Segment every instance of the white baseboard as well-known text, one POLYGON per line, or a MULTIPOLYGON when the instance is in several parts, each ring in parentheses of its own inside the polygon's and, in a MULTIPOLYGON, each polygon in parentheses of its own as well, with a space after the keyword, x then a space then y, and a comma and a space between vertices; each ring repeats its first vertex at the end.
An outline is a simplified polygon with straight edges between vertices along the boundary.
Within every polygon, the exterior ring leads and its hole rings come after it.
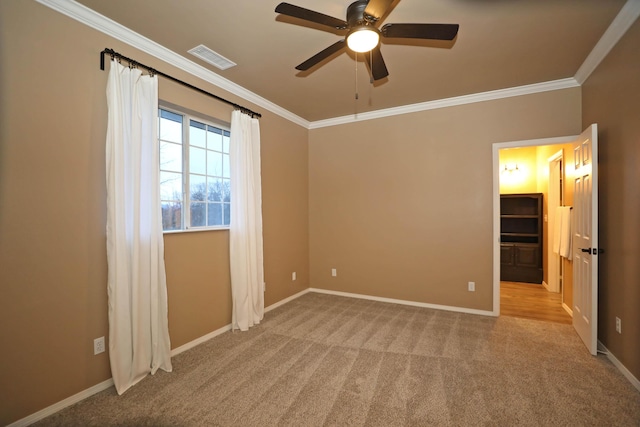
MULTIPOLYGON (((380 297, 314 288, 308 288, 269 306, 265 308, 265 313, 283 305, 310 292, 348 297, 426 308, 470 314, 495 317, 494 312, 467 308, 434 304, 380 297)), ((28 426, 61 410, 108 388, 113 386, 113 380, 109 379, 85 390, 11 424, 7 427, 28 426)), ((214 331, 170 351, 172 357, 197 346, 232 329, 230 323, 214 331)), ((640 383, 616 358, 607 351, 608 356, 614 365, 640 390, 640 383)), ((571 314, 569 307, 563 304, 564 309, 571 314)))
POLYGON ((265 313, 270 311, 281 306, 306 294, 310 292, 311 292, 311 288, 308 288, 295 294, 291 296, 273 304, 265 308, 265 313))
MULTIPOLYGON (((459 307, 447 306, 373 296, 314 288, 308 288, 265 308, 266 313, 310 292, 348 297, 427 308, 488 316, 495 316, 493 312, 459 307)), ((111 378, 89 388, 28 416, 10 424, 6 427, 21 427, 28 426, 80 401, 85 399, 114 385, 111 378)), ((190 349, 230 330, 231 330, 231 323, 208 334, 172 350, 171 355, 174 356, 190 349)), ((632 384, 640 392, 640 381, 598 340, 598 348, 604 352, 613 364, 632 384)), ((563 307, 571 316, 573 311, 563 302, 563 307)))
MULTIPOLYGON (((172 350, 171 355, 172 357, 197 346, 215 337, 231 330, 233 325, 228 324, 214 331, 196 339, 179 347, 172 350)), ((300 292, 271 305, 265 308, 264 312, 266 313, 287 303, 309 292, 309 289, 306 289, 300 292)))
POLYGON ((464 313, 469 314, 497 317, 496 316, 493 311, 489 311, 466 308, 462 307, 448 306, 396 299, 359 294, 328 290, 316 288, 309 288, 309 291, 319 293, 355 298, 384 302, 411 306, 464 313))
POLYGON ((213 338, 226 332, 231 330, 231 323, 196 339, 172 350, 171 353, 171 357, 173 357, 196 346, 205 342, 213 338))
POLYGON ((28 416, 10 424, 6 427, 21 427, 30 425, 47 417, 61 410, 85 399, 97 393, 107 389, 115 384, 111 378, 76 394, 28 416))
POLYGON ((608 350, 601 341, 598 340, 598 349, 604 352, 608 358, 613 364, 631 383, 639 392, 640 390, 640 381, 608 350))
POLYGON ((549 284, 548 284, 544 281, 542 281, 542 285, 548 292, 555 293, 560 293, 560 290, 556 291, 552 290, 549 284))
MULTIPOLYGON (((214 331, 183 345, 172 350, 171 355, 172 357, 197 346, 215 337, 231 330, 233 325, 228 324, 214 331)), ((300 292, 271 305, 265 308, 264 312, 266 313, 287 303, 309 292, 309 289, 306 289, 300 292)))
MULTIPOLYGON (((52 405, 37 412, 10 424, 6 427, 22 427, 30 425, 66 408, 97 393, 107 389, 115 384, 111 378, 52 405)), ((226 332, 231 330, 231 324, 229 324, 172 350, 170 355, 173 357, 226 332)), ((283 305, 309 292, 309 288, 265 308, 265 313, 283 305)))
POLYGON ((573 314, 572 309, 563 302, 562 304, 562 308, 572 317, 573 317, 573 314))

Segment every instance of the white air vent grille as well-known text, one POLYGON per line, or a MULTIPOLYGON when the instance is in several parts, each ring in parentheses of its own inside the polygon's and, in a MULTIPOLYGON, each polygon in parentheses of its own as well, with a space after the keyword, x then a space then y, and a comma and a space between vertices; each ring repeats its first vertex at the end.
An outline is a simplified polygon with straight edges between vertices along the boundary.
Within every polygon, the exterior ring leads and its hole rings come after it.
POLYGON ((238 64, 231 61, 207 47, 203 45, 198 45, 200 46, 195 47, 188 51, 188 52, 197 57, 209 63, 222 70, 225 70, 238 64))

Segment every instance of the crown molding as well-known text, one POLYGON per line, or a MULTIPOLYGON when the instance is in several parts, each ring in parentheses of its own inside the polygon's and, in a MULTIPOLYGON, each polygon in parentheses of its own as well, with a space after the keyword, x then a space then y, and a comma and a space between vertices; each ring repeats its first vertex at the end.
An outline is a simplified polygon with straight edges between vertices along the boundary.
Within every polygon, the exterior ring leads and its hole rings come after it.
POLYGON ((628 0, 598 42, 594 47, 581 66, 576 73, 574 78, 581 85, 588 79, 591 74, 632 25, 640 16, 640 0, 628 0))
POLYGON ((234 83, 182 56, 116 22, 72 0, 36 0, 37 2, 88 26, 97 30, 174 66, 220 88, 240 97, 245 100, 265 109, 305 128, 309 128, 309 122, 289 111, 262 97, 234 83))
POLYGON ((246 89, 112 20, 72 0, 35 0, 39 3, 155 57, 180 69, 305 128, 314 129, 363 121, 422 111, 532 94, 581 86, 613 47, 640 15, 640 0, 628 0, 577 72, 575 77, 540 83, 473 94, 367 112, 311 122, 246 89))
POLYGON ((579 87, 578 82, 573 78, 567 78, 558 80, 516 87, 485 92, 413 104, 334 118, 330 119, 311 122, 309 128, 313 129, 387 117, 423 111, 443 108, 500 99, 518 96, 527 95, 550 91, 579 87))
POLYGON ((640 16, 640 0, 628 0, 625 4, 578 70, 573 78, 569 78, 523 86, 467 95, 386 109, 316 121, 310 123, 309 129, 314 129, 351 123, 428 110, 512 97, 581 86, 631 26, 640 16))

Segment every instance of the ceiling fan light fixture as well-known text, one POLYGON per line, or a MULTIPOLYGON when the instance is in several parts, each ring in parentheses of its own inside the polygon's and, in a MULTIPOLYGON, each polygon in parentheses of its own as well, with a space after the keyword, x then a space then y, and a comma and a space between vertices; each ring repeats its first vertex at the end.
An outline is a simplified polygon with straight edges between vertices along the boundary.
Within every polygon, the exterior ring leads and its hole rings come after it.
MULTIPOLYGON (((346 37, 336 42, 295 67, 299 71, 307 71, 331 59, 331 57, 347 48, 353 52, 360 53, 370 52, 365 58, 373 81, 385 79, 389 74, 379 48, 381 39, 386 38, 399 39, 454 40, 458 33, 459 25, 455 24, 404 23, 394 24, 387 24, 378 29, 380 22, 398 0, 351 0, 352 2, 347 8, 345 21, 322 13, 284 2, 277 5, 275 12, 282 15, 313 23, 339 32, 346 31, 346 37)), ((359 58, 355 55, 356 65, 359 58)))
POLYGON ((371 26, 363 25, 353 29, 348 35, 346 40, 349 48, 353 51, 361 53, 370 51, 378 45, 380 38, 379 32, 371 26))

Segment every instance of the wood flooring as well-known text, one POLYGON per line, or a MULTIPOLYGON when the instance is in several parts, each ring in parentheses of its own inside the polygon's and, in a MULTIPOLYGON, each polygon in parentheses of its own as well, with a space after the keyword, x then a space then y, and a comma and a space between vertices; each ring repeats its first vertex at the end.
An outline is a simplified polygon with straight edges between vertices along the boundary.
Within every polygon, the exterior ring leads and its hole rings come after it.
POLYGON ((518 317, 568 324, 572 324, 572 318, 562 307, 561 294, 547 291, 542 285, 525 283, 507 282, 501 282, 500 297, 500 314, 506 316, 518 317))

